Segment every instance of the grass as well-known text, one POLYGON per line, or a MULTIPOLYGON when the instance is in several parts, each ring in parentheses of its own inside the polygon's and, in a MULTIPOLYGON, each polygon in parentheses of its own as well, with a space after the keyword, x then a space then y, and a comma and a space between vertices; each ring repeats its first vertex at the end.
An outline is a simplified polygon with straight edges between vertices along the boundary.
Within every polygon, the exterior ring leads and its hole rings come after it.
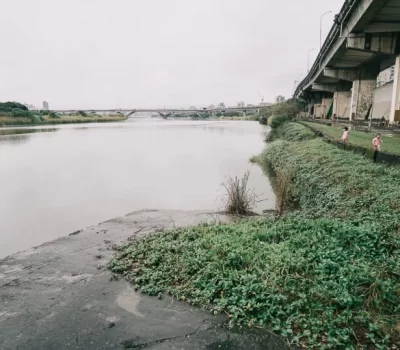
POLYGON ((272 140, 282 139, 290 141, 299 141, 310 140, 316 138, 315 133, 309 129, 298 123, 284 123, 284 124, 275 128, 269 133, 268 137, 268 141, 274 141, 272 140))
POLYGON ((72 115, 66 116, 62 116, 59 118, 53 118, 49 116, 45 116, 44 119, 43 123, 57 124, 72 123, 80 123, 103 122, 108 122, 125 120, 126 118, 124 116, 120 115, 116 114, 118 115, 109 115, 105 116, 93 115, 82 116, 80 115, 70 116, 72 115))
POLYGON ((39 117, 34 119, 23 117, 14 117, 6 115, 0 115, 0 124, 5 126, 10 125, 37 125, 56 124, 79 123, 105 122, 121 121, 126 119, 121 115, 109 115, 105 116, 91 115, 85 117, 80 115, 59 116, 55 118, 48 115, 39 117))
MULTIPOLYGON (((349 143, 355 144, 361 146, 372 149, 372 140, 376 134, 359 131, 350 131, 349 143)), ((328 137, 335 139, 341 139, 343 132, 343 127, 338 128, 333 126, 323 125, 318 123, 306 122, 301 122, 312 127, 313 128, 318 130, 328 137)), ((400 154, 400 137, 396 138, 396 137, 385 136, 386 135, 382 134, 382 138, 383 142, 381 146, 382 151, 396 154, 400 154)))
POLYGON ((16 117, 5 115, 0 115, 0 125, 19 125, 32 124, 32 119, 27 117, 16 117))
POLYGON ((238 120, 253 121, 258 121, 260 116, 252 114, 251 115, 243 116, 221 116, 216 118, 216 119, 221 120, 231 120, 236 121, 234 120, 240 121, 238 120))
POLYGON ((376 164, 348 152, 340 150, 318 138, 304 139, 298 135, 307 135, 306 127, 292 124, 283 124, 281 132, 285 140, 278 140, 270 144, 259 158, 262 167, 286 173, 285 196, 292 199, 295 209, 279 218, 249 219, 230 224, 189 227, 149 236, 121 247, 109 266, 115 274, 120 274, 140 288, 143 292, 161 297, 165 292, 215 313, 224 313, 235 323, 250 326, 267 327, 301 347, 315 349, 387 349, 400 338, 400 169, 376 164))

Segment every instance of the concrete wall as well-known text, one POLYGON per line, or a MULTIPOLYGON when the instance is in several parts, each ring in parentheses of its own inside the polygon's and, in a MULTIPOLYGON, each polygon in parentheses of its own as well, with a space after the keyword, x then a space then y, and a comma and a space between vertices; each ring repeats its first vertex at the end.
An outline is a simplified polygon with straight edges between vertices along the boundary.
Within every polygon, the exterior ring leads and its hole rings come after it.
POLYGON ((399 55, 396 59, 394 74, 394 80, 393 87, 391 104, 390 121, 391 124, 396 123, 400 123, 400 57, 399 55))
POLYGON ((332 99, 328 98, 323 98, 321 103, 319 104, 315 104, 314 107, 314 116, 317 118, 326 118, 326 116, 332 103, 332 99))
POLYGON ((393 88, 393 82, 376 88, 374 94, 373 109, 372 114, 372 118, 378 119, 384 116, 386 120, 389 120, 390 113, 393 88))
POLYGON ((372 102, 373 91, 376 85, 376 79, 372 80, 357 80, 353 82, 352 94, 350 116, 350 120, 363 120, 366 118, 367 114, 372 102))
POLYGON ((333 115, 337 118, 348 118, 349 116, 350 111, 351 91, 346 91, 348 92, 337 92, 334 94, 333 103, 333 115))

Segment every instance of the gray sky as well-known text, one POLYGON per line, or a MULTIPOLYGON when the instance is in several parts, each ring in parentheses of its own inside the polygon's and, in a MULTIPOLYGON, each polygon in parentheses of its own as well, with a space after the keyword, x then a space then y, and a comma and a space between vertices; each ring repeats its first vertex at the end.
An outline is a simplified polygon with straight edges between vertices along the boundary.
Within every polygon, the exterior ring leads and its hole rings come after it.
MULTIPOLYGON (((319 47, 319 22, 321 13, 332 10, 323 20, 323 38, 329 32, 333 21, 333 15, 340 10, 344 0, 109 0, 0 0, 0 101, 12 100, 40 105, 46 99, 52 109, 71 108, 187 107, 223 103, 235 106, 240 100, 246 103, 260 103, 259 91, 269 103, 279 94, 287 96, 292 94, 294 81, 306 74, 308 49, 319 47)), ((313 61, 317 53, 316 49, 310 56, 313 61)))

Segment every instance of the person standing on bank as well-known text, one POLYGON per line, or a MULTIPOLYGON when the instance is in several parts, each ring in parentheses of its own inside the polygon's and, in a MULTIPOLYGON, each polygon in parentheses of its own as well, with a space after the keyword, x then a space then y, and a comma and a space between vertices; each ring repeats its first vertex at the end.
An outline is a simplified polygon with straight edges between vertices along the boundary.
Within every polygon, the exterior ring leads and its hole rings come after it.
POLYGON ((380 152, 380 147, 382 143, 381 135, 379 134, 377 134, 375 138, 372 140, 373 150, 374 148, 374 153, 373 158, 375 163, 377 158, 377 157, 379 150, 380 152))
POLYGON ((382 118, 380 120, 380 124, 381 128, 384 128, 386 125, 386 121, 384 116, 382 116, 382 118))
POLYGON ((343 137, 342 135, 341 141, 346 142, 348 142, 349 136, 349 132, 348 127, 345 127, 344 130, 343 137))

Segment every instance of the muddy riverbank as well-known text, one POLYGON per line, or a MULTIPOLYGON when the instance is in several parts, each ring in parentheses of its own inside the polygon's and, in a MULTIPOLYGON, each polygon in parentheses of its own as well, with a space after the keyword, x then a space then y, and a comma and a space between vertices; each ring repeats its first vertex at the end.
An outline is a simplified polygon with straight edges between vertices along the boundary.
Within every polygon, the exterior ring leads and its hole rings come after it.
POLYGON ((135 292, 131 285, 124 280, 110 281, 111 275, 106 266, 113 254, 113 247, 140 236, 173 228, 207 222, 226 222, 229 218, 216 212, 199 211, 145 210, 128 214, 85 229, 25 251, 10 256, 0 261, 0 298, 2 307, 0 311, 0 349, 11 349, 214 349, 285 349, 285 344, 277 337, 265 331, 243 332, 226 328, 227 318, 220 316, 216 317, 191 306, 167 297, 161 300, 135 292))

